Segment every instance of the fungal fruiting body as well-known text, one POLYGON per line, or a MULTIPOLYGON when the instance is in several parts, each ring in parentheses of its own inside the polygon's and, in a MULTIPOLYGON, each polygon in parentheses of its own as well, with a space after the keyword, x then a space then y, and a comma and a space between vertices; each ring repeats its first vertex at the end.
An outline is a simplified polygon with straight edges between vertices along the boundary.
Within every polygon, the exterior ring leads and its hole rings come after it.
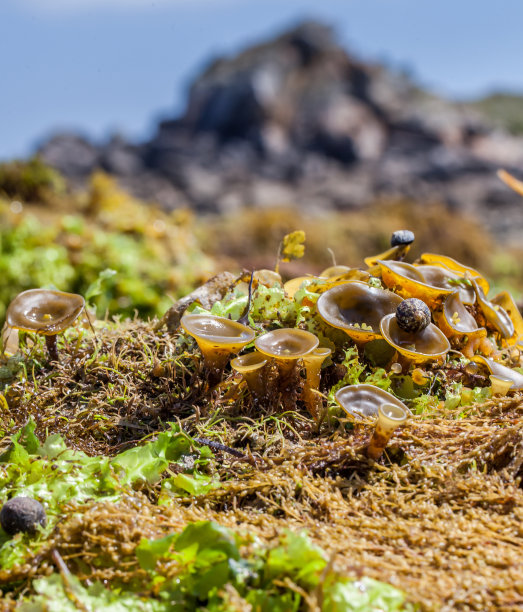
POLYGON ((265 375, 265 367, 268 361, 266 357, 257 351, 235 357, 231 362, 231 367, 236 371, 242 375, 252 395, 256 401, 261 401, 266 394, 265 375))
POLYGON ((380 322, 383 316, 394 312, 401 301, 401 297, 389 291, 370 286, 364 282, 356 281, 351 281, 332 288, 321 295, 317 303, 317 311, 321 318, 331 326, 341 329, 357 343, 363 344, 381 337, 380 322))
POLYGON ((322 401, 318 392, 320 385, 321 367, 324 362, 331 354, 331 349, 326 347, 317 347, 303 357, 306 370, 306 381, 304 389, 304 400, 310 413, 317 422, 320 418, 320 414, 322 405, 322 401))
POLYGON ((45 336, 50 361, 58 361, 58 352, 56 342, 56 335, 64 331, 76 321, 85 308, 85 299, 79 295, 59 291, 43 289, 32 289, 20 293, 10 304, 6 313, 6 323, 9 328, 40 334, 45 336))
POLYGON ((395 430, 406 421, 408 417, 408 413, 405 408, 394 403, 384 403, 379 406, 376 425, 370 441, 366 451, 367 456, 372 459, 376 460, 381 456, 391 437, 395 430))
POLYGON ((255 335, 254 331, 245 325, 232 320, 208 314, 184 314, 180 322, 183 329, 196 340, 202 354, 208 374, 210 384, 217 382, 221 377, 223 370, 229 359, 231 354, 236 354, 246 345, 254 340, 255 335))

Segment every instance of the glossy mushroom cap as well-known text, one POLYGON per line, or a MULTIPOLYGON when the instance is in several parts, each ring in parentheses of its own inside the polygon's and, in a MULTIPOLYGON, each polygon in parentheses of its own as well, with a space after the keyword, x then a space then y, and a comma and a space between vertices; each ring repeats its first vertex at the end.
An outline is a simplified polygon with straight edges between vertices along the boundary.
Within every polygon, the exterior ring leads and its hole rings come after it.
POLYGON ((383 316, 390 313, 394 313, 402 298, 392 292, 370 286, 365 283, 357 281, 352 281, 332 288, 321 295, 317 303, 317 310, 322 319, 331 326, 341 329, 347 333, 354 341, 363 343, 381 337, 379 325, 383 316))
POLYGON ((424 264, 415 266, 423 276, 427 284, 435 288, 449 292, 459 291, 461 300, 467 304, 473 304, 475 300, 475 294, 473 288, 462 283, 466 277, 441 265, 435 265, 424 264))
POLYGON ((392 403, 386 403, 379 406, 376 427, 366 451, 368 457, 376 460, 380 457, 392 435, 396 428, 404 423, 408 417, 408 413, 406 408, 392 403))
POLYGON ((351 272, 352 268, 344 265, 333 265, 323 270, 319 275, 319 277, 326 278, 335 277, 343 275, 351 272))
POLYGON ((234 358, 231 362, 231 367, 236 371, 242 374, 253 372, 265 366, 267 362, 267 358, 262 355, 257 350, 234 358))
POLYGON ((459 291, 455 292, 447 296, 443 304, 443 308, 437 320, 438 325, 443 332, 448 338, 466 335, 471 337, 486 336, 486 329, 479 327, 475 319, 466 308, 460 298, 459 291))
POLYGON ((85 299, 79 295, 59 291, 43 289, 32 289, 20 293, 10 304, 6 313, 6 322, 9 327, 23 331, 34 332, 48 336, 52 336, 62 332, 73 324, 85 308, 85 299))
POLYGON ((409 414, 411 413, 404 403, 383 389, 367 384, 359 384, 357 385, 350 385, 343 387, 336 392, 335 399, 340 406, 350 417, 365 418, 371 418, 377 416, 379 407, 384 404, 393 404, 405 410, 409 414))
POLYGON ((520 338, 523 339, 523 317, 511 294, 507 291, 503 291, 490 300, 495 309, 498 306, 502 308, 508 315, 514 327, 514 333, 507 343, 511 344, 515 344, 520 338))
POLYGON ((417 333, 406 332, 399 327, 395 315, 393 314, 383 317, 380 326, 383 338, 401 354, 414 363, 424 363, 431 360, 443 360, 446 354, 450 349, 450 345, 448 339, 435 325, 431 323, 424 329, 417 333))
POLYGON ((486 279, 475 269, 465 265, 450 257, 442 255, 430 253, 424 253, 419 257, 422 264, 439 266, 450 270, 462 277, 474 278, 487 294, 489 290, 489 285, 486 279))
MULTIPOLYGON (((395 290, 399 294, 406 298, 417 298, 423 301, 431 308, 437 308, 445 297, 457 290, 455 285, 451 285, 450 279, 458 280, 462 277, 448 269, 444 269, 437 266, 415 266, 410 264, 399 262, 379 261, 383 283, 388 287, 395 290)), ((473 303, 475 298, 469 287, 460 288, 460 292, 463 291, 463 298, 466 303, 473 303)))
POLYGON ((266 357, 256 351, 236 357, 230 362, 232 369, 242 374, 252 395, 254 396, 255 400, 262 400, 265 391, 264 368, 268 361, 266 357))
POLYGON ((493 303, 487 299, 483 290, 474 278, 472 281, 472 285, 476 294, 478 304, 484 317, 491 327, 497 331, 503 339, 508 339, 515 335, 515 327, 508 313, 499 305, 493 303))
POLYGON ((313 334, 304 330, 293 328, 281 328, 264 334, 258 337, 255 342, 255 346, 258 351, 269 357, 279 360, 296 360, 302 358, 316 348, 319 343, 319 339, 313 334))
POLYGON ((473 359, 474 362, 485 365, 491 374, 501 379, 511 380, 512 382, 511 389, 523 389, 523 375, 518 372, 499 363, 490 358, 479 355, 475 355, 473 359))
POLYGON ((254 339, 255 333, 252 329, 236 321, 225 318, 212 315, 202 314, 184 314, 181 320, 181 325, 185 331, 195 339, 203 352, 203 347, 208 350, 225 350, 231 353, 239 352, 243 347, 254 339))

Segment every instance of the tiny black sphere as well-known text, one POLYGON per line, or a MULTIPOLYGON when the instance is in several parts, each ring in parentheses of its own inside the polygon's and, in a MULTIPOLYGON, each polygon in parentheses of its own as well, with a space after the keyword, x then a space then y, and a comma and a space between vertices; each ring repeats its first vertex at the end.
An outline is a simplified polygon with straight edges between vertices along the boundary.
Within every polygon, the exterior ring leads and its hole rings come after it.
POLYGON ((413 333, 418 333, 427 327, 431 320, 431 314, 429 308, 422 300, 415 298, 409 298, 400 303, 396 310, 396 320, 398 325, 402 330, 413 333))
POLYGON ((0 523, 5 532, 11 536, 19 532, 35 533, 37 529, 37 525, 45 526, 47 522, 46 514, 42 504, 36 500, 28 497, 16 497, 7 501, 3 506, 0 512, 0 523))
POLYGON ((402 245, 408 245, 412 244, 415 238, 414 233, 409 230, 398 230, 393 233, 391 237, 391 247, 402 245))

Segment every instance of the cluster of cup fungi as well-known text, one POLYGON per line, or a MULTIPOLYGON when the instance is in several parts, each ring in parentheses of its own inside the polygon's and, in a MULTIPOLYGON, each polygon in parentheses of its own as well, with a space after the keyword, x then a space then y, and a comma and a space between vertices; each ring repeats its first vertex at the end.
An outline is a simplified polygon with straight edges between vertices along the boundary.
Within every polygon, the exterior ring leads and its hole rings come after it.
MULTIPOLYGON (((410 373, 415 384, 424 385, 431 380, 424 368, 443 364, 450 350, 465 360, 469 375, 481 371, 490 377, 493 395, 523 388, 523 375, 502 361, 519 365, 523 346, 523 319, 511 295, 506 290, 488 299, 489 283, 479 272, 446 256, 424 253, 415 264, 404 261, 414 239, 413 232, 401 230, 392 234, 391 247, 383 253, 365 259, 366 269, 332 266, 319 275, 295 278, 283 284, 278 273, 266 270, 254 272, 251 281, 269 286, 280 284, 291 299, 305 282, 319 295, 313 310, 329 328, 342 330, 359 349, 380 354, 382 363, 392 374, 410 373)), ((280 391, 291 393, 297 371, 303 380, 300 397, 315 421, 319 424, 325 415, 322 395, 319 391, 322 366, 332 355, 332 347, 320 346, 320 340, 314 333, 298 327, 274 329, 259 335, 248 325, 248 305, 246 314, 238 321, 209 314, 184 313, 180 322, 184 332, 196 340, 202 355, 208 383, 214 385, 220 381, 227 364, 243 378, 255 403, 268 401, 271 382, 268 372, 276 370, 276 382, 280 391)), ((8 307, 5 326, 9 333, 21 330, 45 336, 50 362, 58 361, 56 337, 86 312, 83 296, 44 289, 32 289, 19 294, 8 307)), ((342 387, 335 395, 336 401, 351 419, 376 418, 376 429, 366 452, 369 457, 378 459, 395 429, 411 415, 408 407, 393 394, 371 385, 359 384, 342 387)))
MULTIPOLYGON (((423 367, 444 364, 450 350, 464 360, 469 375, 483 370, 491 381, 493 395, 505 395, 509 390, 523 389, 523 374, 501 362, 509 353, 519 366, 523 345, 523 319, 511 295, 506 291, 488 299, 489 283, 479 272, 446 256, 424 253, 414 265, 404 261, 414 239, 413 232, 402 230, 392 234, 391 248, 383 253, 365 259, 366 270, 333 265, 318 276, 292 279, 282 286, 291 298, 305 281, 320 294, 315 306, 316 312, 327 325, 344 331, 360 350, 372 343, 374 350, 383 352, 389 371, 395 373, 410 372, 415 382, 422 385, 431 379, 423 367)), ((319 388, 322 365, 332 352, 331 348, 322 345, 315 334, 300 328, 278 328, 257 336, 247 324, 210 314, 185 314, 181 320, 182 329, 195 339, 202 353, 208 374, 217 381, 229 359, 232 369, 241 374, 255 400, 262 401, 267 395, 267 366, 276 364, 281 387, 295 368, 301 368, 306 376, 301 397, 314 420, 319 421, 323 414, 323 403, 319 388), (243 348, 253 343, 255 349, 237 356, 243 348)), ((337 402, 352 419, 376 418, 375 431, 366 450, 368 456, 375 459, 381 455, 394 430, 408 418, 410 411, 404 403, 390 393, 371 385, 361 384, 342 387, 335 396, 337 402)), ((258 283, 271 285, 281 281, 268 271, 257 271, 256 275, 258 283)))

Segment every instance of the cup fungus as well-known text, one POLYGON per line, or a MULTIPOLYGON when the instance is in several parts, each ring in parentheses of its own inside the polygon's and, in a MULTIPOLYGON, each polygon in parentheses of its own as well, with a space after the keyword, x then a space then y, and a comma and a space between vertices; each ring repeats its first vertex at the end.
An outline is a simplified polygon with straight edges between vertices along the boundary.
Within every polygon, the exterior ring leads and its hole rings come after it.
POLYGON ((453 292, 457 289, 459 291, 461 300, 467 304, 473 304, 475 301, 475 294, 473 289, 468 283, 469 281, 463 276, 445 267, 437 265, 422 264, 415 266, 425 279, 425 283, 435 288, 449 292, 453 292))
POLYGON ((398 324, 402 321, 402 316, 398 319, 397 314, 389 314, 382 318, 380 323, 380 327, 383 338, 405 358, 409 361, 417 364, 421 364, 433 360, 443 360, 450 349, 450 345, 448 340, 444 334, 434 324, 430 323, 425 327, 415 332, 407 331, 398 324))
POLYGON ((333 265, 323 270, 319 275, 319 277, 328 278, 340 276, 351 272, 352 269, 350 267, 342 265, 333 265))
POLYGON ((381 269, 383 283, 388 287, 395 290, 398 294, 405 298, 413 297, 423 300, 430 308, 437 308, 445 296, 453 292, 455 288, 446 289, 441 287, 437 287, 432 285, 427 282, 420 268, 407 263, 383 261, 378 262, 381 269))
POLYGON ((514 323, 512 321, 508 313, 499 305, 488 300, 482 288, 474 278, 471 282, 476 294, 478 304, 482 313, 488 324, 500 334, 501 338, 505 340, 511 338, 515 333, 514 323))
POLYGON ((506 312, 514 327, 514 333, 511 338, 507 339, 509 344, 515 344, 520 338, 523 339, 523 318, 511 294, 507 291, 503 291, 496 295, 491 301, 495 308, 500 307, 506 312))
POLYGON ((298 359, 302 359, 308 354, 318 347, 319 340, 315 335, 307 331, 295 328, 283 328, 268 332, 258 337, 255 341, 255 347, 262 354, 275 360, 278 366, 280 376, 285 377, 292 371, 298 359))
POLYGON ((235 357, 231 362, 231 367, 236 371, 241 373, 252 395, 256 401, 260 401, 264 397, 265 393, 264 367, 268 362, 267 358, 257 351, 235 357))
POLYGON ((218 381, 231 354, 238 353, 243 347, 254 339, 255 335, 254 331, 245 325, 229 319, 208 314, 184 314, 180 322, 184 330, 196 340, 204 359, 204 363, 208 371, 210 384, 218 381))
POLYGON ((511 379, 505 378, 491 374, 489 378, 491 382, 491 386, 492 394, 495 395, 505 396, 512 387, 514 383, 511 379))
POLYGON ((450 257, 431 253, 425 253, 420 256, 421 264, 426 264, 440 266, 449 269, 464 278, 474 278, 487 294, 489 290, 489 285, 486 279, 475 269, 464 265, 450 257))
POLYGON ((319 392, 321 367, 326 358, 328 358, 332 352, 330 348, 324 347, 317 347, 303 357, 306 370, 306 382, 304 390, 304 400, 312 417, 318 422, 320 416, 322 403, 321 398, 317 392, 319 392))
POLYGON ((351 281, 332 288, 321 295, 317 303, 317 310, 322 319, 331 326, 341 329, 351 337, 357 343, 364 343, 381 337, 379 325, 383 316, 394 312, 403 298, 389 291, 373 287, 359 281, 351 281))
POLYGON ((523 375, 513 369, 503 365, 490 358, 480 355, 475 355, 473 359, 477 363, 485 365, 490 373, 491 374, 501 379, 511 380, 512 384, 510 388, 516 390, 523 389, 523 375))
POLYGON ((85 299, 79 295, 54 290, 40 289, 32 289, 23 292, 16 296, 9 306, 6 313, 6 320, 7 326, 13 329, 35 333, 45 336, 48 354, 51 361, 58 361, 58 354, 56 336, 64 331, 76 321, 85 308, 85 299))
POLYGON ((372 418, 378 415, 379 407, 384 404, 391 404, 396 406, 405 411, 409 414, 410 412, 404 403, 383 389, 367 384, 360 384, 356 385, 350 385, 340 388, 335 395, 335 400, 340 406, 349 416, 359 418, 372 418))
POLYGON ((408 413, 405 407, 390 403, 384 403, 379 406, 378 411, 378 416, 376 426, 366 451, 367 456, 372 459, 377 460, 382 454, 394 431, 408 419, 408 413))

